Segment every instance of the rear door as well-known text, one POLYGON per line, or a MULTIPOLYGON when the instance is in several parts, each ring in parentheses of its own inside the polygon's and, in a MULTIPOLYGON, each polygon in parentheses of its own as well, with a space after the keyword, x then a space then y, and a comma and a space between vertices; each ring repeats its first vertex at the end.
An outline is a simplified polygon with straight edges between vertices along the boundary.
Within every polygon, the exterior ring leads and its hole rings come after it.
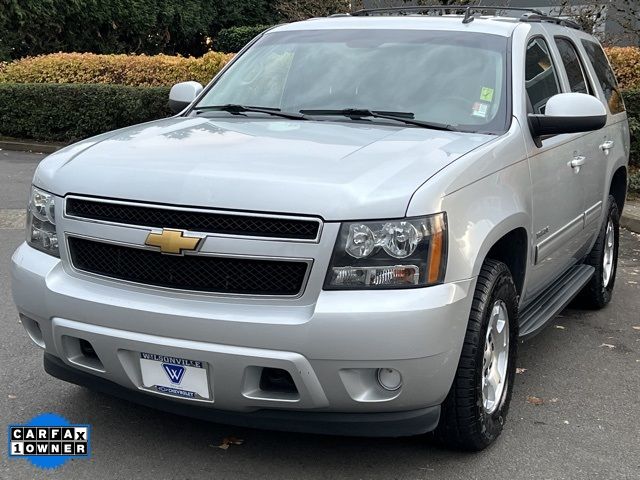
POLYGON ((613 173, 614 165, 626 164, 627 158, 627 143, 626 139, 627 129, 627 117, 623 100, 611 67, 601 46, 593 38, 582 38, 579 43, 586 57, 585 63, 596 88, 596 94, 606 106, 608 113, 608 121, 604 129, 593 133, 594 147, 598 153, 598 160, 590 170, 586 194, 587 213, 586 218, 586 230, 594 237, 598 233, 604 218, 604 212, 608 197, 610 187, 609 183, 613 173))
MULTIPOLYGON (((597 131, 584 133, 579 135, 580 149, 585 160, 580 172, 583 183, 584 203, 585 249, 590 249, 591 241, 599 229, 603 212, 603 195, 607 173, 606 155, 601 146, 606 146, 607 138, 606 128, 597 131)), ((587 64, 578 41, 567 35, 568 31, 554 35, 554 42, 562 64, 566 91, 587 94, 600 98, 595 87, 596 82, 592 82, 586 66, 587 64)))

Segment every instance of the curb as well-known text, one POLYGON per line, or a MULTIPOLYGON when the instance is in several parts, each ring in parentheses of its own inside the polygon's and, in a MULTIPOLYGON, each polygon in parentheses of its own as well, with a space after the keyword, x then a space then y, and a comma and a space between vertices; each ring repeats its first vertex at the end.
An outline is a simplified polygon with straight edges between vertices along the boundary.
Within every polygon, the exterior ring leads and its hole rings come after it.
POLYGON ((0 149, 6 150, 42 153, 50 154, 55 152, 66 146, 66 144, 60 143, 47 143, 29 142, 14 140, 10 140, 0 139, 0 149))
POLYGON ((635 233, 640 233, 640 204, 635 202, 629 202, 629 204, 624 206, 624 210, 620 219, 620 226, 635 233))

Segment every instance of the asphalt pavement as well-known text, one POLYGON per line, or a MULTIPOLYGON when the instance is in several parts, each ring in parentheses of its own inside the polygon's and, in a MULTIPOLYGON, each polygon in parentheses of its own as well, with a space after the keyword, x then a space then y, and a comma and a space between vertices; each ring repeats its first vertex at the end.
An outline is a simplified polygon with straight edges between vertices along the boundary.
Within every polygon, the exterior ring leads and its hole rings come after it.
POLYGON ((320 436, 263 431, 212 424, 149 409, 59 381, 43 373, 41 352, 25 335, 11 300, 8 266, 12 252, 23 240, 23 211, 32 174, 42 155, 0 151, 0 405, 2 433, 10 423, 23 423, 39 413, 54 412, 76 423, 92 424, 92 459, 71 461, 58 470, 40 471, 24 460, 7 459, 6 443, 0 449, 0 479, 198 479, 248 479, 271 478, 300 479, 558 479, 640 479, 640 236, 623 230, 620 264, 613 303, 600 312, 567 309, 541 334, 521 346, 512 404, 504 432, 495 445, 477 455, 442 450, 423 437, 378 439, 320 436), (217 448, 230 436, 245 440, 241 445, 217 448))

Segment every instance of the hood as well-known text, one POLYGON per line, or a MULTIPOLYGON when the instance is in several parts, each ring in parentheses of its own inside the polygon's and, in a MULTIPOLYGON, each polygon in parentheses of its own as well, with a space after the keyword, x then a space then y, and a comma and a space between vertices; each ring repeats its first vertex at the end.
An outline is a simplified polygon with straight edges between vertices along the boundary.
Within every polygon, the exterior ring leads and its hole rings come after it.
POLYGON ((403 217, 412 195, 421 184, 454 160, 495 137, 487 135, 450 132, 373 124, 325 121, 289 121, 281 119, 189 118, 175 117, 107 133, 68 147, 46 158, 37 169, 34 184, 61 196, 71 193, 118 199, 212 208, 320 216, 326 220, 366 219, 403 217))

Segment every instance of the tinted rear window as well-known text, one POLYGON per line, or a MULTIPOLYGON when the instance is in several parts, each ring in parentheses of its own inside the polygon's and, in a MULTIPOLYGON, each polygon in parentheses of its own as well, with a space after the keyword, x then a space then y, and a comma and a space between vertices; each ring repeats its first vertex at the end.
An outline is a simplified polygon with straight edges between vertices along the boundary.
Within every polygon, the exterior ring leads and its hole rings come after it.
POLYGON ((620 113, 625 111, 624 103, 613 72, 611 68, 604 52, 601 46, 592 41, 582 40, 582 43, 587 53, 587 55, 594 69, 603 91, 612 114, 620 113))
POLYGON ((571 92, 589 94, 591 93, 582 64, 577 51, 572 42, 564 38, 557 38, 555 39, 569 82, 571 92))

